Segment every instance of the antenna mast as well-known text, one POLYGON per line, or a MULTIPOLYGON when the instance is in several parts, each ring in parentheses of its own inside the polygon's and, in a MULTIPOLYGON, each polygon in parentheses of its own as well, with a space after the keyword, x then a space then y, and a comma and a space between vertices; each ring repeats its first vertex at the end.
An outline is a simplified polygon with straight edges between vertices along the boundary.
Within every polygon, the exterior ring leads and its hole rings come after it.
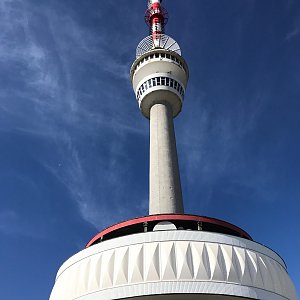
POLYGON ((145 21, 146 23, 149 27, 150 35, 152 35, 153 42, 155 46, 155 47, 159 47, 160 43, 159 41, 161 37, 162 34, 164 34, 164 28, 168 21, 168 15, 167 11, 161 4, 162 0, 149 0, 148 3, 148 8, 145 13, 145 21))

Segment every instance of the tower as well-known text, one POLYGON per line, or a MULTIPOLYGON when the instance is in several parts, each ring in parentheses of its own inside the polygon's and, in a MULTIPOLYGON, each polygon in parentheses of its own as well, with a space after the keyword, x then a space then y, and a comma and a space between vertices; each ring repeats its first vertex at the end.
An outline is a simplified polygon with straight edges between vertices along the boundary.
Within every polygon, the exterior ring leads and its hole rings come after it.
POLYGON ((164 34, 164 28, 167 21, 167 12, 161 5, 161 1, 148 1, 148 8, 145 15, 145 19, 150 29, 150 35, 141 41, 137 48, 136 55, 136 59, 131 68, 131 80, 141 112, 146 118, 150 119, 150 160, 149 211, 150 215, 154 214, 171 213, 183 214, 183 205, 175 138, 173 122, 173 118, 179 114, 181 110, 188 79, 188 68, 186 63, 181 54, 179 45, 170 37, 164 34))
POLYGON ((167 11, 163 8, 161 0, 149 0, 145 18, 150 30, 150 35, 140 42, 137 48, 136 57, 130 72, 132 84, 141 112, 150 121, 150 176, 149 215, 116 224, 100 232, 87 244, 85 249, 68 259, 59 269, 50 300, 147 299, 209 299, 213 300, 232 299, 297 300, 296 292, 286 270, 285 264, 281 257, 270 249, 253 241, 249 234, 232 224, 213 218, 184 214, 173 120, 181 111, 188 79, 188 67, 175 40, 163 33, 168 18, 167 11))

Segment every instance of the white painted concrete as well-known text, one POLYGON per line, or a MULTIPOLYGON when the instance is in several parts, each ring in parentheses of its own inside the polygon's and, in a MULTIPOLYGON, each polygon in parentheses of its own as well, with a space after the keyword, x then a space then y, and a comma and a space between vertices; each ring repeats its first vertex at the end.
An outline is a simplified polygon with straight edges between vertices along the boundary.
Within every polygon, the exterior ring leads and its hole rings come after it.
MULTIPOLYGON (((172 108, 173 116, 174 119, 181 111, 183 102, 183 96, 175 89, 169 86, 165 85, 160 85, 158 86, 147 87, 143 93, 138 97, 138 102, 141 112, 146 118, 150 119, 150 110, 153 105, 161 102, 162 99, 166 99, 172 108)), ((141 89, 145 82, 152 79, 158 78, 167 77, 171 79, 175 78, 169 74, 163 73, 156 73, 151 75, 144 78, 144 80, 139 83, 137 91, 141 89)), ((177 81, 182 87, 182 83, 177 81)), ((183 93, 186 92, 183 87, 183 93)), ((137 96, 139 94, 136 92, 137 96)))
POLYGON ((92 300, 131 299, 137 297, 141 299, 172 299, 203 300, 240 299, 244 298, 266 300, 297 300, 295 289, 288 275, 283 261, 277 254, 268 248, 254 242, 240 238, 221 234, 198 231, 171 230, 171 231, 150 232, 121 237, 100 243, 78 253, 65 262, 58 272, 55 285, 49 300, 92 300))
POLYGON ((166 99, 172 107, 173 117, 177 116, 180 112, 182 107, 183 97, 175 89, 171 88, 166 85, 154 86, 150 88, 144 93, 142 97, 138 97, 138 89, 148 80, 160 76, 176 80, 182 87, 185 92, 189 75, 188 67, 184 59, 179 55, 174 52, 162 49, 156 49, 146 53, 137 59, 136 59, 131 68, 131 80, 141 112, 146 118, 150 118, 150 109, 155 103, 159 103, 161 99, 166 99))

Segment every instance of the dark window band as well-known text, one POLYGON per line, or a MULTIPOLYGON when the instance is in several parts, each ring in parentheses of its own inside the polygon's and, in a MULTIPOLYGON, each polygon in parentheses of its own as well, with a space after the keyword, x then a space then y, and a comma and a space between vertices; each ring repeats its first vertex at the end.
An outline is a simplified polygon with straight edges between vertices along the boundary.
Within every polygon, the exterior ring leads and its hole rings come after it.
POLYGON ((139 100, 144 93, 150 88, 156 86, 165 86, 170 87, 178 91, 182 98, 184 97, 184 90, 180 83, 175 80, 171 78, 165 77, 156 77, 148 80, 143 83, 138 90, 137 95, 137 99, 139 100))

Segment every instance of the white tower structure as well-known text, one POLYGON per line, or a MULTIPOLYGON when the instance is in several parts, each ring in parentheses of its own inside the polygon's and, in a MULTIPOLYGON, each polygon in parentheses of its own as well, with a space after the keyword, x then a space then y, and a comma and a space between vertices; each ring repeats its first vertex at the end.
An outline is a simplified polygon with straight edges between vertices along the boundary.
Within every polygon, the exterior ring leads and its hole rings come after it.
POLYGON ((85 249, 68 259, 58 271, 50 300, 104 300, 115 299, 166 300, 173 299, 200 300, 204 299, 217 300, 257 299, 266 300, 297 300, 296 292, 285 265, 281 257, 270 249, 253 241, 246 232, 232 224, 212 218, 184 214, 173 121, 181 110, 188 78, 188 67, 182 56, 178 44, 163 32, 168 18, 166 10, 161 6, 161 0, 149 0, 145 18, 150 28, 150 36, 146 37, 137 47, 136 59, 131 68, 131 80, 141 112, 150 120, 150 183, 149 216, 132 219, 112 226, 99 233, 87 244, 85 249))
POLYGON ((148 8, 146 12, 145 19, 150 28, 150 36, 142 40, 137 48, 136 59, 131 68, 131 78, 133 86, 139 105, 141 111, 146 118, 150 119, 150 167, 149 210, 150 215, 154 214, 171 213, 183 213, 183 205, 178 163, 173 120, 180 112, 182 107, 184 95, 188 79, 188 68, 186 63, 181 54, 179 45, 170 37, 164 34, 164 27, 167 21, 167 12, 161 5, 161 0, 148 1, 148 8))

